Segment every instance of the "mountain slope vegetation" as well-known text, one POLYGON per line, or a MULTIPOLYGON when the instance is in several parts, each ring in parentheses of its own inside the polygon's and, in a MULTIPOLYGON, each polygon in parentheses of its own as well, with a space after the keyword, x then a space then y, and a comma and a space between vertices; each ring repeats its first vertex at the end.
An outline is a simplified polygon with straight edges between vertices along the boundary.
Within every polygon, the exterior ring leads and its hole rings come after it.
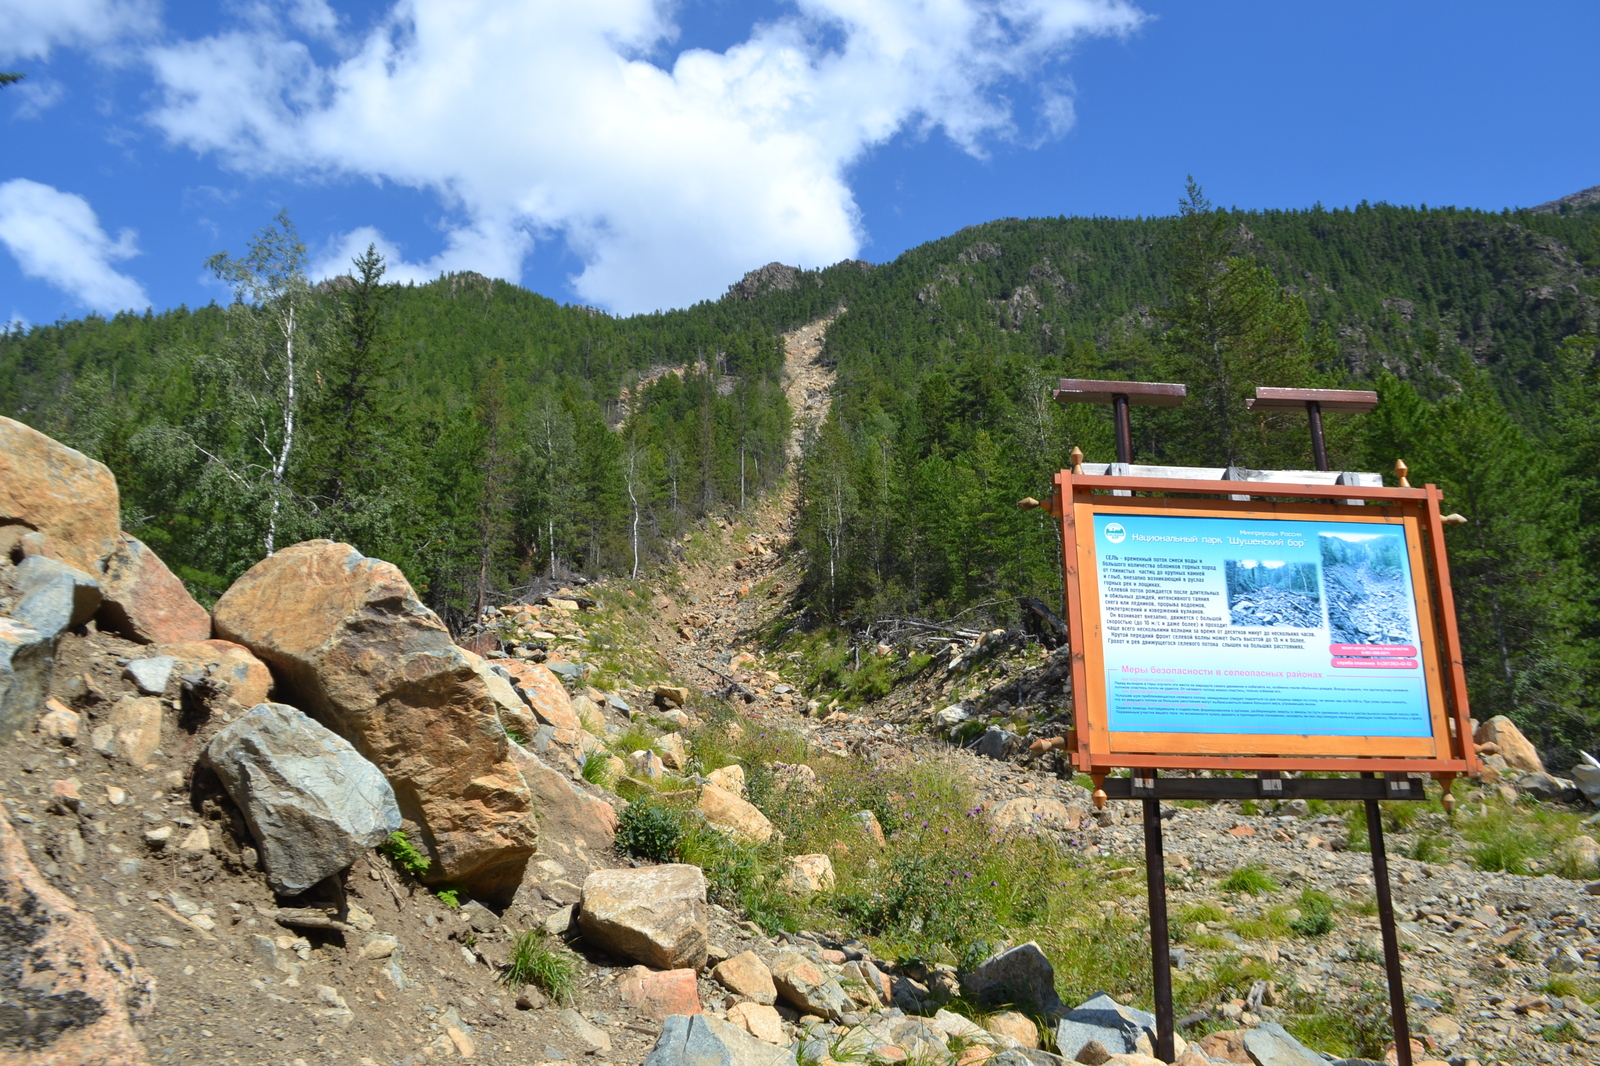
POLYGON ((1504 213, 1364 203, 1354 209, 1250 212, 1214 209, 1192 183, 1175 217, 1006 219, 968 228, 876 267, 849 262, 815 272, 770 265, 695 308, 623 318, 551 301, 506 283, 461 273, 422 286, 385 285, 375 256, 353 264, 350 277, 308 288, 288 219, 270 225, 243 259, 212 263, 242 298, 231 305, 59 322, 0 335, 0 409, 108 462, 124 488, 124 526, 153 545, 205 599, 269 550, 311 536, 335 536, 402 565, 434 608, 455 621, 533 581, 665 563, 691 522, 747 505, 783 480, 791 415, 781 389, 781 331, 833 314, 824 356, 837 372, 835 401, 794 471, 807 576, 800 593, 808 625, 854 629, 890 614, 1014 621, 1018 596, 1059 599, 1057 544, 1049 522, 1014 502, 1042 494, 1074 445, 1095 461, 1112 457, 1108 412, 1051 403, 1056 377, 1121 377, 1185 382, 1191 399, 1176 410, 1135 412, 1135 450, 1141 463, 1309 467, 1303 417, 1250 415, 1241 402, 1256 385, 1372 387, 1384 398, 1374 415, 1328 419, 1335 467, 1389 471, 1400 458, 1472 520, 1451 532, 1452 562, 1477 714, 1512 713, 1559 760, 1594 742, 1600 499, 1600 381, 1595 338, 1600 309, 1600 205, 1575 201, 1504 213))

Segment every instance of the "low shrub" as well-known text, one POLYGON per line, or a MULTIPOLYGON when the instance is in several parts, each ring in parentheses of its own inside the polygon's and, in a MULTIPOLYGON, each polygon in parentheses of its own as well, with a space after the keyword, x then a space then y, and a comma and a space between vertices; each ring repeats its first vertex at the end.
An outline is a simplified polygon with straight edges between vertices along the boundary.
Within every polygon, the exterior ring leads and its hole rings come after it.
POLYGON ((682 835, 679 813, 659 802, 642 797, 629 805, 619 817, 615 840, 618 850, 629 856, 656 862, 671 862, 677 858, 679 841, 682 835))

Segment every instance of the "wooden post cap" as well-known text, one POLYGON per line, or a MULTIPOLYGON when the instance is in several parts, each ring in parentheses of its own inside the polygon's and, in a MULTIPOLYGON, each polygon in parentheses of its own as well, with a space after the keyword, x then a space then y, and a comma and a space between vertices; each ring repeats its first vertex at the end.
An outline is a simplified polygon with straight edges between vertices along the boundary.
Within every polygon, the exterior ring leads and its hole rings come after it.
POLYGON ((1304 410, 1307 403, 1316 402, 1323 412, 1340 412, 1361 413, 1370 412, 1377 406, 1379 399, 1377 392, 1361 390, 1318 389, 1256 387, 1254 399, 1246 399, 1246 406, 1253 410, 1304 410))
POLYGON ((1144 406, 1173 407, 1182 403, 1188 391, 1183 384, 1079 379, 1060 379, 1060 386, 1054 393, 1055 401, 1062 403, 1112 403, 1116 395, 1126 396, 1131 406, 1144 406))
POLYGON ((1080 475, 1084 472, 1082 468, 1084 459, 1083 451, 1075 445, 1070 455, 1071 470, 1073 474, 1080 475))
POLYGON ((1400 488, 1410 488, 1411 486, 1407 478, 1409 468, 1403 459, 1396 459, 1395 471, 1398 482, 1400 488))
POLYGON ((1035 509, 1040 507, 1040 501, 1031 497, 1026 497, 1019 501, 1017 505, 1019 509, 1028 510, 1035 509))

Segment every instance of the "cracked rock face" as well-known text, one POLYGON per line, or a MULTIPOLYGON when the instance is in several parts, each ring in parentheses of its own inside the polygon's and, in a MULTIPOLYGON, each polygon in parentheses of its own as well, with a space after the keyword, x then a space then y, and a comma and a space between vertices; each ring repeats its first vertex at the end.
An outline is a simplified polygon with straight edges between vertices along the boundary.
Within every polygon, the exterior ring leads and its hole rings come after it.
POLYGON ((404 819, 415 824, 433 862, 428 879, 461 887, 477 898, 505 902, 514 895, 537 839, 533 800, 511 757, 511 745, 499 721, 499 704, 470 655, 455 646, 440 619, 419 602, 403 574, 392 564, 363 556, 350 545, 321 540, 294 545, 256 564, 218 602, 213 616, 218 636, 244 646, 272 667, 288 698, 350 742, 389 779, 404 819))
POLYGON ((0 1059, 38 1066, 132 1066, 148 1061, 132 1025, 147 1016, 154 1006, 155 982, 139 965, 128 946, 102 936, 92 920, 76 909, 67 897, 49 885, 30 861, 23 842, 0 805, 0 1059))

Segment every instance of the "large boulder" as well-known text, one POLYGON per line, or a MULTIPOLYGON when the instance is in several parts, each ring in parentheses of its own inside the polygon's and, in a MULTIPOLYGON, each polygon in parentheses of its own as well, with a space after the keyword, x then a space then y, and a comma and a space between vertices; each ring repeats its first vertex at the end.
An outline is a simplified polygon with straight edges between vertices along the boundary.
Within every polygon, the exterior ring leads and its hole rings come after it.
POLYGON ((115 550, 106 561, 102 586, 105 601, 96 617, 99 626, 137 643, 165 643, 203 641, 211 636, 211 616, 189 593, 183 584, 151 549, 135 538, 121 533, 115 550))
POLYGON ((44 535, 48 555, 92 576, 102 574, 105 562, 118 547, 120 529, 119 498, 115 478, 106 466, 17 421, 0 416, 0 526, 21 525, 44 535))
POLYGON ((666 1019, 659 1037, 645 1061, 645 1066, 795 1066, 797 1060, 793 1048, 775 1046, 756 1037, 735 1025, 707 1014, 670 1016, 666 1019))
POLYGON ((1058 1017, 1065 1009, 1056 992, 1053 966, 1036 943, 1031 941, 992 956, 962 978, 962 990, 977 1003, 984 1005, 1014 1004, 1025 1007, 1030 1013, 1047 1017, 1058 1017))
POLYGON ((1477 745, 1495 745, 1495 753, 1502 756, 1510 767, 1524 773, 1541 773, 1545 770, 1537 750, 1508 716, 1498 715, 1478 725, 1475 731, 1474 740, 1477 745))
POLYGON ((40 712, 49 690, 53 668, 54 642, 48 635, 10 618, 0 617, 0 740, 6 739, 19 730, 29 727, 40 712))
POLYGON ((342 869, 400 828, 401 818, 393 790, 378 769, 360 755, 351 744, 296 709, 282 704, 261 703, 213 736, 201 757, 215 772, 242 813, 260 847, 269 883, 279 894, 296 895, 342 869))
POLYGON ((45 880, 28 856, 26 847, 0 804, 0 1019, 0 1060, 39 1066, 77 1066, 88 1062, 106 1066, 142 1066, 147 1060, 133 1025, 147 1018, 154 1004, 155 980, 140 967, 130 947, 102 935, 92 920, 45 880))
POLYGON ((16 566, 13 579, 22 596, 11 611, 13 618, 56 639, 68 629, 82 624, 92 617, 102 601, 100 585, 93 576, 67 564, 42 556, 29 556, 16 566))
POLYGON ((363 556, 350 545, 321 540, 294 545, 251 567, 218 601, 213 616, 218 637, 243 645, 271 666, 285 696, 351 742, 361 754, 381 769, 394 789, 403 816, 416 825, 433 862, 427 878, 462 887, 475 897, 507 902, 514 894, 537 841, 531 796, 510 757, 512 746, 499 720, 499 704, 468 654, 455 646, 441 620, 419 602, 403 574, 392 564, 363 556))
POLYGON ((704 967, 708 951, 706 881, 700 868, 680 863, 630 869, 601 870, 590 874, 584 882, 578 923, 589 944, 662 970, 686 968, 698 971, 704 967))

